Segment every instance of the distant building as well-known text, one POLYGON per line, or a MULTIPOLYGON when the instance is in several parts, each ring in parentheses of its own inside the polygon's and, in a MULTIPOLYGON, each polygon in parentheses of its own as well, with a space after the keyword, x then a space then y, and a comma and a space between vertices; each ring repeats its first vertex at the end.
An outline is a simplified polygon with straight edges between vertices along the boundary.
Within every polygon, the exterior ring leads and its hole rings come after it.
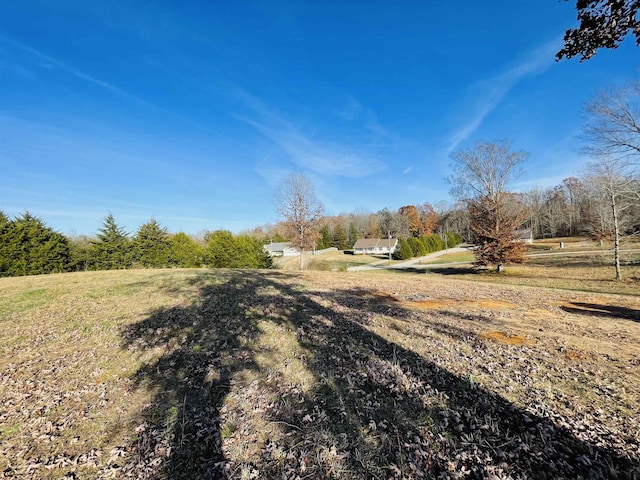
POLYGON ((515 230, 513 233, 516 238, 523 242, 528 244, 532 244, 534 240, 532 229, 522 229, 520 230, 515 230))
POLYGON ((299 256, 299 251, 291 246, 291 242, 273 242, 262 247, 272 256, 299 256))
POLYGON ((392 238, 390 239, 371 238, 367 239, 358 239, 353 247, 353 254, 367 254, 372 255, 393 253, 397 247, 398 239, 392 238))

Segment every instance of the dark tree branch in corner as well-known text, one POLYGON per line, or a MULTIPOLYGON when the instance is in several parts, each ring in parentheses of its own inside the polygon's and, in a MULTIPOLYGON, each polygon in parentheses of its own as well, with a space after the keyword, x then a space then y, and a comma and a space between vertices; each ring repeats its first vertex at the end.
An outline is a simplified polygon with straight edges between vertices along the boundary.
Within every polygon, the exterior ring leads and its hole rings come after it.
POLYGON ((640 22, 637 17, 640 9, 640 0, 576 0, 577 19, 580 27, 567 30, 564 36, 564 46, 556 55, 556 60, 580 56, 582 61, 588 60, 595 55, 599 48, 617 48, 630 30, 636 36, 636 45, 640 45, 640 22))

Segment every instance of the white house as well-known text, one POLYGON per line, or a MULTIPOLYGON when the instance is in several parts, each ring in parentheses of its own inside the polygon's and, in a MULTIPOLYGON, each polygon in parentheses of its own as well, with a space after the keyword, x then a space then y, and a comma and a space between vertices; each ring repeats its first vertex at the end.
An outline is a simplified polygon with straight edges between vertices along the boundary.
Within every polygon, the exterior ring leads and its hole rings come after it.
POLYGON ((273 242, 262 247, 272 256, 299 256, 299 251, 291 246, 291 242, 273 242))
POLYGON ((383 239, 377 238, 370 238, 368 239, 358 239, 353 247, 353 251, 354 255, 361 254, 378 255, 393 253, 397 247, 398 239, 392 238, 383 239))
POLYGON ((515 230, 513 233, 516 238, 523 242, 528 244, 532 244, 534 240, 532 229, 522 229, 520 230, 515 230))

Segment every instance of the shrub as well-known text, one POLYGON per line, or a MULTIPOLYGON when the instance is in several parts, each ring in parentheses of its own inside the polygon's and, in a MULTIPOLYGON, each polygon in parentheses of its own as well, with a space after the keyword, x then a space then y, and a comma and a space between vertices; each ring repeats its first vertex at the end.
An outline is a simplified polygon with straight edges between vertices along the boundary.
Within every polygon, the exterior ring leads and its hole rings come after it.
POLYGON ((413 254, 412 250, 406 238, 402 237, 398 239, 398 245, 392 257, 397 260, 406 260, 412 258, 413 254))

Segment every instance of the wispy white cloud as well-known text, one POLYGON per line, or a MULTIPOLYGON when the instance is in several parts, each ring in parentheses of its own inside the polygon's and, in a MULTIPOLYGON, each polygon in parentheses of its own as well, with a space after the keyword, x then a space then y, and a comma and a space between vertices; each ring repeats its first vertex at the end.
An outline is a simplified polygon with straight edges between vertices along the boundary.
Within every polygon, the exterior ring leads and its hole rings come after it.
POLYGON ((291 161, 300 167, 307 169, 319 174, 349 177, 360 177, 384 171, 384 163, 372 153, 364 152, 344 143, 317 139, 315 128, 303 129, 282 116, 275 113, 270 107, 260 100, 244 92, 238 92, 238 97, 250 108, 257 119, 237 114, 237 119, 251 126, 285 152, 291 161))
POLYGON ((209 127, 175 112, 167 109, 116 86, 110 83, 90 75, 76 68, 43 53, 31 47, 0 35, 0 39, 23 51, 28 53, 40 60, 39 67, 48 70, 58 69, 77 78, 102 88, 112 93, 131 100, 150 109, 157 111, 175 118, 187 123, 199 129, 230 141, 248 149, 253 151, 253 148, 244 142, 223 134, 209 127))
POLYGON ((45 69, 59 69, 76 77, 108 90, 131 98, 145 104, 150 104, 141 98, 127 92, 109 83, 96 78, 89 75, 52 57, 44 54, 35 49, 16 41, 2 37, 5 41, 22 50, 29 53, 45 63, 41 63, 40 66, 45 69))
POLYGON ((413 170, 413 166, 408 166, 410 167, 405 168, 402 173, 404 175, 405 175, 412 171, 413 170))
POLYGON ((528 56, 513 67, 496 76, 480 82, 476 84, 470 89, 477 100, 474 107, 469 111, 464 112, 465 119, 449 136, 446 148, 446 154, 448 155, 473 134, 480 126, 486 117, 498 107, 505 97, 518 83, 522 79, 527 76, 538 75, 544 72, 555 63, 555 53, 559 47, 559 40, 553 40, 542 45, 536 49, 528 56))

